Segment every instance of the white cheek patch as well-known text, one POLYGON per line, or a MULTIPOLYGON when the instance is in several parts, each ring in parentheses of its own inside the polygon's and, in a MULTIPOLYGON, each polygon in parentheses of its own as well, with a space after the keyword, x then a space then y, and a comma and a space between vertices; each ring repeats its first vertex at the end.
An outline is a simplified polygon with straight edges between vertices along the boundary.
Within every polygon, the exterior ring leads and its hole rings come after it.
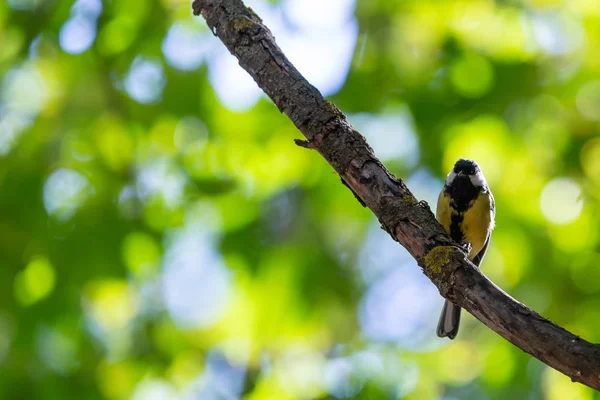
POLYGON ((456 177, 456 173, 452 170, 448 175, 446 179, 446 185, 451 185, 454 180, 456 177))
POLYGON ((473 175, 469 175, 470 180, 472 184, 476 187, 483 187, 487 185, 485 178, 481 172, 477 172, 477 173, 473 175))

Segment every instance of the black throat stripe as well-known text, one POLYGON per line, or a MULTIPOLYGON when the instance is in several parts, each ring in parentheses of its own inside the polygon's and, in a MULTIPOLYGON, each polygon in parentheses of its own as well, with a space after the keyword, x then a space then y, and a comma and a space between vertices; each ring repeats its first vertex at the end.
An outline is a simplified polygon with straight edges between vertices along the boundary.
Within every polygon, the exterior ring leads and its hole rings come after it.
POLYGON ((463 220, 463 213, 455 214, 454 213, 451 215, 450 234, 451 238, 454 242, 458 243, 462 243, 464 238, 463 233, 461 229, 461 225, 463 220))

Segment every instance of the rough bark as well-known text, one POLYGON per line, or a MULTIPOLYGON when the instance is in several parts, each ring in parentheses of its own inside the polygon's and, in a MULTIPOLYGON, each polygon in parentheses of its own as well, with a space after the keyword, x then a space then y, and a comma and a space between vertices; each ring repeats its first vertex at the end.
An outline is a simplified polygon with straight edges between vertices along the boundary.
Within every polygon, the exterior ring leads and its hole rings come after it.
POLYGON ((341 111, 333 104, 324 99, 318 90, 307 82, 281 51, 269 30, 258 16, 240 0, 195 0, 193 4, 194 15, 203 15, 208 25, 275 104, 295 125, 308 140, 296 142, 301 146, 317 150, 337 172, 363 205, 372 210, 386 231, 409 251, 443 296, 464 308, 494 331, 521 349, 576 381, 600 391, 600 346, 586 341, 545 319, 508 295, 486 278, 467 258, 464 250, 451 241, 425 202, 417 201, 404 182, 391 174, 376 157, 364 137, 350 125, 341 111))

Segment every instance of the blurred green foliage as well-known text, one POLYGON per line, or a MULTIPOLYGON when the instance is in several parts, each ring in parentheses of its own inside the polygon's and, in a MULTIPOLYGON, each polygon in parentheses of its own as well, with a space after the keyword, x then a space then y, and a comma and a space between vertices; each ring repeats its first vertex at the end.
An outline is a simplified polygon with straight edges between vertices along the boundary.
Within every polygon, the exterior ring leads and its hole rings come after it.
MULTIPOLYGON (((330 398, 383 399, 596 399, 600 396, 530 358, 466 314, 458 338, 451 342, 434 337, 441 298, 403 249, 382 233, 370 212, 362 208, 318 154, 294 146, 297 129, 253 85, 199 18, 192 18, 188 1, 10 0, 0 3, 0 388, 1 399, 307 399, 330 398)), ((250 2, 303 73, 348 114, 351 122, 364 133, 386 165, 433 207, 444 176, 458 157, 472 157, 481 164, 497 200, 497 227, 482 269, 504 290, 562 326, 591 341, 600 342, 600 3, 596 0, 412 0, 258 1, 250 2)))

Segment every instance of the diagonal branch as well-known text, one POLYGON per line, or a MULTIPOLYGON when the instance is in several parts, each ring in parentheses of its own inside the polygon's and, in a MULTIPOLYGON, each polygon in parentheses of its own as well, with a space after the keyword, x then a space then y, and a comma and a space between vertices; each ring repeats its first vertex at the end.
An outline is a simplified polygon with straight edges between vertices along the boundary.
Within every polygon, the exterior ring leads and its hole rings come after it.
POLYGON ((194 14, 203 16, 212 30, 276 105, 306 137, 307 141, 296 141, 301 146, 317 150, 337 172, 361 202, 375 214, 386 231, 409 251, 443 296, 461 306, 497 333, 518 347, 578 382, 600 390, 600 346, 586 341, 545 319, 535 312, 509 296, 485 277, 467 260, 465 252, 451 241, 425 202, 417 201, 402 180, 392 176, 376 157, 363 136, 352 128, 341 111, 333 104, 324 99, 318 90, 307 82, 281 51, 269 30, 258 16, 240 0, 195 0, 193 4, 194 14))

